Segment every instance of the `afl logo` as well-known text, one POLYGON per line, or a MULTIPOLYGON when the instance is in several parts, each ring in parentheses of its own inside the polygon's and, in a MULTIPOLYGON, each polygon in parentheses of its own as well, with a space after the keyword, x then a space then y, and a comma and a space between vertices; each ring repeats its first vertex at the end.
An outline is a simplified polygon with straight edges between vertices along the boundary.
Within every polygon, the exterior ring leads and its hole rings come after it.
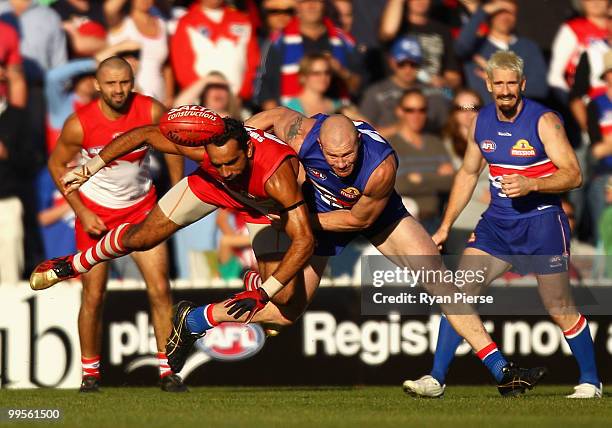
POLYGON ((481 149, 483 152, 487 153, 491 153, 495 151, 496 149, 496 144, 494 141, 490 140, 485 140, 480 143, 481 149))
POLYGON ((353 187, 346 187, 348 188, 341 189, 340 192, 341 195, 348 199, 355 199, 359 197, 360 196, 360 192, 357 188, 353 187))
POLYGON ((327 178, 326 174, 318 170, 312 168, 308 168, 309 171, 311 175, 312 175, 316 178, 320 179, 321 180, 326 180, 327 178))
POLYGON ((199 339, 196 343, 197 348, 214 359, 227 361, 247 359, 258 353, 262 348, 265 342, 265 334, 262 328, 257 324, 229 323, 224 323, 206 332, 206 336, 199 339))

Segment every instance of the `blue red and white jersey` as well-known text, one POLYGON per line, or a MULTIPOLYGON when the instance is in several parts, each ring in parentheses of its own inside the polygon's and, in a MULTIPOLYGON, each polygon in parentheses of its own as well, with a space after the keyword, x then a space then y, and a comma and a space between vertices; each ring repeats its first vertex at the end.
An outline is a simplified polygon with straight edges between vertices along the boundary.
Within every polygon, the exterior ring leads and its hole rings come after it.
POLYGON ((489 174, 491 198, 491 202, 486 214, 498 217, 514 218, 527 217, 540 214, 545 210, 560 210, 560 199, 559 195, 532 192, 525 196, 516 198, 509 198, 501 191, 501 182, 503 175, 516 174, 532 178, 540 178, 552 175, 558 169, 548 157, 538 133, 538 123, 541 116, 551 110, 534 101, 523 98, 523 107, 513 122, 500 121, 497 116, 494 102, 488 105, 479 112, 475 130, 475 140, 478 145, 483 156, 489 165, 489 174))
POLYGON ((303 189, 305 197, 311 208, 319 212, 327 212, 338 209, 349 209, 359 200, 372 173, 388 156, 393 155, 397 159, 395 152, 391 146, 375 129, 365 122, 354 122, 358 132, 358 137, 360 141, 358 158, 351 175, 342 179, 337 176, 327 162, 318 143, 321 125, 328 115, 319 114, 312 117, 316 121, 313 127, 305 138, 298 154, 300 160, 305 168, 306 178, 303 189))

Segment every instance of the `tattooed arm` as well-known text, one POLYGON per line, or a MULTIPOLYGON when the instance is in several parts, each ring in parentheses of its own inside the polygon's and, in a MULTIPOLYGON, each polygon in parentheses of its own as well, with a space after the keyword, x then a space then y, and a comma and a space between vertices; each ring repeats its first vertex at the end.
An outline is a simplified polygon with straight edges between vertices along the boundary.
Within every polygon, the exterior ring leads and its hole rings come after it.
POLYGON ((298 153, 303 141, 303 140, 314 124, 315 120, 308 118, 293 110, 283 107, 279 107, 256 114, 246 121, 245 125, 265 130, 271 131, 278 137, 284 141, 298 153))

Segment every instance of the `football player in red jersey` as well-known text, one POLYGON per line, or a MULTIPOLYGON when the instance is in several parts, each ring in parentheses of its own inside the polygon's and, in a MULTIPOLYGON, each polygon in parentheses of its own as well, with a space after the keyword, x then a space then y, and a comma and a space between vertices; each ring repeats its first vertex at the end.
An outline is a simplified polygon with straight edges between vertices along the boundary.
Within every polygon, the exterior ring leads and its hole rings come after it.
MULTIPOLYGON (((157 126, 153 125, 138 128, 120 136, 84 165, 68 173, 61 181, 73 189, 105 171, 105 167, 146 143, 166 153, 181 153, 201 163, 200 168, 177 184, 165 194, 141 223, 127 222, 111 230, 97 244, 78 254, 45 262, 37 267, 30 279, 31 288, 42 289, 95 268, 100 263, 136 251, 148 250, 164 241, 178 230, 206 216, 219 207, 232 209, 240 213, 248 225, 257 257, 261 261, 260 268, 265 281, 257 290, 243 292, 220 304, 207 305, 204 311, 190 311, 194 306, 188 302, 180 302, 175 315, 175 324, 182 326, 190 312, 192 316, 188 321, 193 325, 212 327, 220 322, 240 320, 288 325, 300 316, 303 309, 302 298, 303 283, 302 268, 312 254, 314 242, 307 211, 297 179, 299 165, 294 151, 274 137, 259 130, 245 128, 239 121, 225 117, 225 132, 210 139, 204 147, 190 148, 177 145, 166 139, 157 126), (286 220, 284 228, 286 238, 271 237, 267 213, 281 214, 286 220), (287 238, 292 241, 277 252, 273 246, 287 244, 287 238)), ((202 334, 193 334, 187 329, 176 329, 167 348, 170 366, 179 370, 193 343, 202 334)))
MULTIPOLYGON (((66 172, 66 165, 80 153, 84 161, 91 161, 114 137, 135 127, 156 123, 165 110, 161 104, 152 98, 133 92, 134 78, 132 69, 126 61, 117 57, 111 57, 101 62, 96 73, 96 89, 100 92, 100 97, 79 109, 66 120, 56 146, 49 159, 49 169, 57 185, 61 187, 60 177, 66 172)), ((97 243, 107 230, 114 228, 123 223, 140 221, 153 207, 157 198, 149 173, 148 146, 144 146, 131 151, 114 162, 79 191, 66 196, 77 217, 76 224, 77 249, 83 250, 97 243)), ((161 243, 143 252, 136 252, 131 255, 146 281, 157 345, 161 386, 164 391, 178 392, 187 390, 180 378, 171 372, 165 354, 165 344, 171 330, 170 321, 172 303, 168 278, 168 257, 165 243, 161 243)), ((82 392, 93 392, 99 389, 100 372, 99 368, 102 336, 101 325, 102 308, 108 273, 108 263, 102 263, 90 271, 82 273, 83 292, 78 322, 83 370, 82 392)), ((167 159, 171 178, 175 183, 182 176, 182 158, 169 155, 167 159)))

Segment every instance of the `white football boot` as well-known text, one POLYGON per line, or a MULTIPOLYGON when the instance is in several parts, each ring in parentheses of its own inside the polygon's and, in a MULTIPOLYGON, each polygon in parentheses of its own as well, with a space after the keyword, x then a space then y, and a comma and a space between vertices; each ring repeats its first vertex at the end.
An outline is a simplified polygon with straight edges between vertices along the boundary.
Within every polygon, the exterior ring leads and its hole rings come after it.
POLYGON ((434 378, 430 375, 426 375, 417 380, 406 380, 403 384, 403 389, 406 393, 414 396, 434 398, 440 398, 443 396, 446 385, 442 385, 434 378))
POLYGON ((583 383, 574 387, 575 392, 571 395, 567 395, 566 398, 586 399, 593 398, 602 398, 602 384, 600 383, 599 387, 589 383, 583 383))

